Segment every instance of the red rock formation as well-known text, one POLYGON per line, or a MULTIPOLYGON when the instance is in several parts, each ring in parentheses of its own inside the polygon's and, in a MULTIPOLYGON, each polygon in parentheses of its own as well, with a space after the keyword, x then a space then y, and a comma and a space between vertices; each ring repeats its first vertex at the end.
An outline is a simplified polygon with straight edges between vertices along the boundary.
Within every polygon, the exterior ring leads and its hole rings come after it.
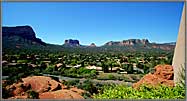
MULTIPOLYGON (((81 96, 83 92, 84 94, 84 90, 79 89, 76 87, 72 87, 69 89, 67 89, 67 87, 59 82, 58 82, 54 80, 49 77, 43 76, 30 76, 32 77, 27 77, 22 79, 23 82, 14 83, 13 85, 8 85, 6 88, 13 96, 8 99, 26 99, 28 98, 28 94, 27 92, 28 90, 32 90, 39 93, 39 98, 42 99, 85 99, 81 96)), ((4 82, 5 84, 5 81, 4 82)))
POLYGON ((40 92, 52 91, 56 89, 61 85, 58 84, 60 83, 54 80, 49 77, 41 76, 33 76, 31 77, 23 78, 22 80, 26 83, 30 84, 32 89, 33 90, 37 92, 42 93, 40 92))
POLYGON ((136 83, 133 84, 133 88, 139 88, 139 86, 143 84, 147 84, 152 86, 156 86, 160 84, 163 84, 164 85, 173 87, 174 86, 173 77, 174 73, 173 75, 173 67, 170 65, 157 65, 155 68, 155 72, 152 74, 148 74, 144 76, 141 80, 136 83))
POLYGON ((170 65, 158 65, 155 67, 155 71, 157 71, 153 74, 160 78, 166 79, 169 80, 173 80, 173 75, 174 77, 173 71, 173 67, 170 65))
POLYGON ((17 96, 11 97, 8 99, 27 99, 27 96, 25 95, 23 96, 17 96))
POLYGON ((39 96, 40 99, 84 99, 81 95, 73 91, 69 90, 56 90, 58 91, 49 92, 41 93, 39 96))
POLYGON ((10 92, 11 90, 11 95, 17 96, 22 95, 26 92, 24 91, 27 91, 30 87, 30 85, 25 83, 21 83, 19 82, 20 83, 15 83, 12 85, 6 87, 7 90, 8 88, 10 92))
POLYGON ((72 90, 70 91, 77 92, 79 94, 85 93, 84 92, 84 90, 80 89, 76 88, 78 87, 74 87, 69 89, 72 90))
POLYGON ((115 42, 111 41, 106 43, 105 45, 112 46, 112 45, 123 46, 132 46, 136 44, 143 44, 144 45, 149 44, 149 41, 146 39, 141 39, 143 40, 137 39, 127 39, 129 40, 117 41, 115 42))
POLYGON ((154 44, 153 43, 152 48, 156 48, 164 50, 171 50, 175 48, 175 45, 162 44, 154 44))

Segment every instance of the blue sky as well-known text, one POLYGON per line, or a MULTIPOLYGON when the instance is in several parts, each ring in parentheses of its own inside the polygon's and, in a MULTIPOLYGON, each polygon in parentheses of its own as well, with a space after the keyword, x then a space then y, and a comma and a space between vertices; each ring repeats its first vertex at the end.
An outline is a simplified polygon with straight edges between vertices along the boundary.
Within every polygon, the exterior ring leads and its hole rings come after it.
POLYGON ((29 25, 33 28, 35 32, 37 37, 42 39, 45 42, 55 44, 63 44, 65 39, 78 39, 82 45, 88 45, 94 43, 99 46, 109 41, 119 41, 133 38, 134 39, 148 39, 152 42, 164 43, 165 42, 172 42, 176 41, 179 27, 181 14, 182 12, 183 2, 7 2, 2 2, 2 20, 3 26, 10 26, 29 25))

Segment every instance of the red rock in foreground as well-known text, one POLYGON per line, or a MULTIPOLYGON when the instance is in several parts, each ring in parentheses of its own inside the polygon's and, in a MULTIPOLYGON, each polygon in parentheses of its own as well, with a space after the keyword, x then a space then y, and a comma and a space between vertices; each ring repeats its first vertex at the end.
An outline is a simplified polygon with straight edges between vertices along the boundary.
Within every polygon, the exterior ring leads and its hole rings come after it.
POLYGON ((174 87, 173 77, 174 75, 173 71, 173 67, 170 65, 158 65, 156 66, 155 67, 155 72, 152 74, 148 74, 144 76, 141 80, 136 83, 133 84, 133 88, 139 88, 139 86, 143 84, 147 84, 152 86, 156 86, 160 84, 166 85, 167 86, 174 87))
POLYGON ((39 94, 39 98, 42 99, 85 99, 81 96, 83 92, 84 94, 84 90, 79 89, 76 87, 72 87, 69 89, 67 89, 67 87, 59 82, 58 82, 54 80, 49 77, 43 76, 30 76, 32 77, 27 77, 22 79, 23 82, 14 83, 13 85, 8 85, 6 88, 11 94, 13 96, 8 99, 26 99, 28 98, 28 94, 27 91, 31 90, 37 92, 39 94))
POLYGON ((59 90, 51 92, 46 92, 39 95, 39 98, 42 99, 84 99, 82 96, 75 92, 70 90, 59 90))
POLYGON ((30 84, 32 89, 33 90, 40 93, 48 91, 52 91, 56 89, 60 86, 59 82, 58 82, 54 80, 49 77, 41 76, 34 76, 25 78, 22 79, 24 83, 30 84))

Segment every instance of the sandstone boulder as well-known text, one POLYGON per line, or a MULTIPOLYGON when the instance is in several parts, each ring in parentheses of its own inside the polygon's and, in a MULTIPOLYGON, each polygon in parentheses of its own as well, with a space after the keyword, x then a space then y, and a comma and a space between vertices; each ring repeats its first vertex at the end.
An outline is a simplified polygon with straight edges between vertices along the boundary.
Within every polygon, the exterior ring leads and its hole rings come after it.
POLYGON ((60 88, 59 82, 58 82, 54 80, 49 77, 41 76, 34 76, 25 78, 22 79, 23 81, 24 82, 31 85, 31 89, 37 92, 42 93, 43 92, 57 90, 55 89, 60 88))
POLYGON ((78 87, 74 87, 69 89, 72 90, 70 91, 77 92, 79 94, 81 94, 85 92, 84 90, 80 89, 76 88, 78 87))
POLYGON ((155 73, 153 74, 160 78, 162 78, 168 80, 173 80, 174 72, 173 71, 173 67, 170 65, 157 65, 155 68, 155 73))
POLYGON ((24 95, 25 91, 28 91, 26 90, 30 89, 30 85, 26 83, 18 82, 20 83, 15 83, 12 85, 6 87, 7 90, 11 92, 11 95, 17 96, 22 95, 24 95))
POLYGON ((141 86, 139 85, 146 84, 153 86, 157 86, 161 84, 172 87, 174 87, 173 76, 173 67, 170 65, 157 65, 155 68, 155 72, 152 74, 148 74, 144 76, 141 80, 136 83, 133 84, 133 88, 138 88, 141 86))
POLYGON ((73 91, 69 90, 56 90, 58 91, 49 92, 41 93, 39 96, 40 99, 84 99, 81 95, 73 91))
MULTIPOLYGON (((31 76, 29 77, 23 78, 22 81, 20 81, 11 85, 8 85, 4 88, 11 93, 11 97, 8 98, 11 99, 28 99, 29 96, 32 96, 27 92, 30 91, 34 91, 39 94, 39 99, 85 99, 81 96, 84 92, 84 90, 79 89, 76 87, 71 87, 69 88, 61 83, 54 80, 50 77, 42 76, 31 76)), ((5 81, 4 82, 5 84, 5 81)))
POLYGON ((9 98, 7 99, 27 99, 27 96, 14 96, 9 98))

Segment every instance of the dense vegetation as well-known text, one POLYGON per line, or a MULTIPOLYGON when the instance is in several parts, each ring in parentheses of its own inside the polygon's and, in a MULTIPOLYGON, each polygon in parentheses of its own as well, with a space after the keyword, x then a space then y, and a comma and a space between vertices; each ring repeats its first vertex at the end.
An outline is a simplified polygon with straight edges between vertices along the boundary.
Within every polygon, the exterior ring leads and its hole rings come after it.
MULTIPOLYGON (((46 52, 38 53, 30 53, 30 54, 26 51, 15 55, 9 55, 4 53, 2 59, 3 61, 7 61, 9 65, 3 64, 2 70, 3 68, 3 76, 18 76, 22 77, 22 75, 27 76, 32 74, 37 75, 44 73, 66 76, 71 77, 88 77, 95 78, 98 73, 96 70, 90 69, 85 68, 85 67, 90 66, 102 67, 102 71, 105 73, 109 73, 112 72, 120 74, 121 72, 125 71, 129 74, 147 74, 147 73, 152 71, 153 67, 157 65, 158 64, 171 64, 172 52, 164 52, 146 53, 142 52, 130 53, 125 53, 121 54, 121 53, 112 54, 108 53, 104 54, 105 53, 99 53, 95 54, 89 53, 82 54, 76 53, 71 54, 65 53, 50 53, 46 52), (135 70, 134 68, 133 68, 133 64, 137 64, 135 66, 144 71, 135 70), (120 67, 116 70, 113 71, 111 70, 115 67, 120 67), (61 63, 60 68, 55 65, 57 64, 61 63), (75 68, 75 66, 79 66, 78 65, 80 66, 75 68), (11 63, 15 65, 10 65, 11 63), (35 65, 35 67, 32 66, 35 65)), ((115 79, 119 78, 120 79, 119 77, 112 77, 112 75, 108 78, 111 79, 115 79)))
POLYGON ((161 85, 157 87, 152 87, 147 85, 143 85, 138 89, 134 89, 131 87, 127 87, 124 85, 115 85, 111 86, 105 86, 103 90, 99 94, 95 94, 94 97, 96 99, 184 99, 185 97, 185 87, 183 86, 184 87, 179 86, 175 86, 174 88, 162 85, 161 85))

